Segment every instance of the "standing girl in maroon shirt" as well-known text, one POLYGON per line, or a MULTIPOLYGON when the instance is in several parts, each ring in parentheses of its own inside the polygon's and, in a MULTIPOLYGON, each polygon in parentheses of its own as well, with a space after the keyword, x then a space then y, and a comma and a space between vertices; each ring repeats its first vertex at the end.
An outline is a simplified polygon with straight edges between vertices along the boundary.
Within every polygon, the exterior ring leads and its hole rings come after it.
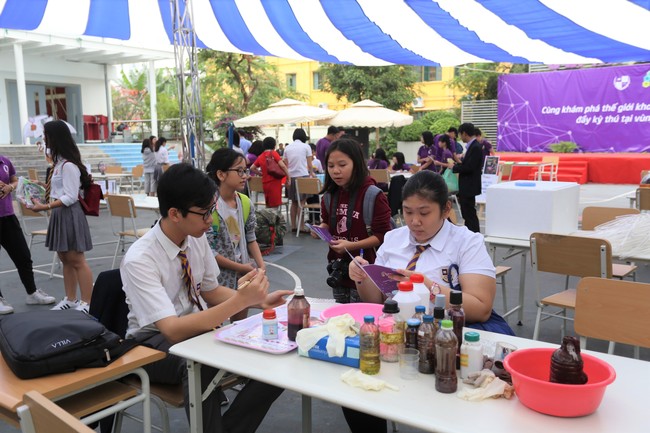
POLYGON ((321 227, 327 228, 333 237, 328 254, 330 277, 327 282, 333 289, 334 298, 338 303, 360 302, 354 283, 347 275, 347 266, 350 260, 349 252, 354 256, 362 252, 365 259, 372 263, 375 258, 375 249, 382 244, 385 233, 391 229, 390 220, 390 209, 386 196, 382 193, 376 194, 371 225, 367 228, 364 220, 363 209, 364 197, 369 187, 375 185, 375 181, 370 177, 359 143, 352 139, 339 139, 332 143, 326 154, 326 173, 323 193, 330 196, 326 201, 325 196, 321 201, 321 227))

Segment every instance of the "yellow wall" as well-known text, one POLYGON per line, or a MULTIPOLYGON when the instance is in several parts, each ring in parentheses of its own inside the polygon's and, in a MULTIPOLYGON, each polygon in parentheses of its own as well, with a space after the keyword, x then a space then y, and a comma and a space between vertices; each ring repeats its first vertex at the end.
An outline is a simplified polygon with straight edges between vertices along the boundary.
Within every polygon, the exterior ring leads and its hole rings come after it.
MULTIPOLYGON (((336 96, 328 92, 313 89, 313 73, 318 71, 320 62, 267 57, 266 60, 276 66, 282 81, 285 82, 287 74, 296 74, 296 92, 302 95, 305 101, 312 105, 317 105, 323 103, 327 104, 327 108, 335 110, 345 109, 349 105, 345 99, 337 101, 336 96)), ((454 67, 442 68, 441 81, 423 81, 418 83, 415 89, 418 96, 422 98, 425 107, 419 108, 413 108, 414 113, 433 110, 450 109, 459 106, 459 100, 462 95, 459 91, 450 88, 445 85, 454 77, 454 67)))

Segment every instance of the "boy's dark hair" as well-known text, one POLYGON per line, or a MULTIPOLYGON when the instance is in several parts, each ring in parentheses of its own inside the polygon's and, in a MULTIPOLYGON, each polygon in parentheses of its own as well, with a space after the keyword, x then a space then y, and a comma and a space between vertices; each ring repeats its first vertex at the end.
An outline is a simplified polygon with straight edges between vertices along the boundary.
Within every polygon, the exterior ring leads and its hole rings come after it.
POLYGON ((249 149, 248 148, 248 153, 253 155, 258 156, 264 151, 263 142, 260 140, 257 140, 253 141, 249 149))
POLYGON ((327 135, 332 135, 336 134, 340 131, 338 127, 331 125, 333 126, 329 126, 327 130, 327 135))
POLYGON ((182 215, 186 217, 188 209, 194 206, 204 209, 208 208, 214 199, 217 188, 216 184, 203 172, 186 163, 179 163, 170 166, 159 179, 157 191, 160 213, 163 218, 167 217, 170 208, 175 208, 180 210, 182 215))
POLYGON ((475 128, 473 124, 468 122, 466 123, 461 124, 458 130, 461 135, 464 131, 467 135, 471 136, 475 136, 475 128))
POLYGON ((457 136, 458 134, 458 129, 454 127, 450 127, 447 131, 448 133, 450 132, 454 132, 457 136))
POLYGON ((295 142, 295 140, 299 140, 305 143, 308 141, 308 137, 305 131, 301 128, 298 128, 294 130, 292 138, 295 142))
POLYGON ((329 158, 332 152, 339 151, 347 155, 352 160, 353 168, 351 179, 347 187, 348 191, 355 191, 362 187, 366 179, 370 175, 365 162, 360 143, 353 139, 347 138, 344 138, 333 141, 327 151, 325 159, 325 182, 323 188, 322 193, 329 192, 332 194, 340 188, 331 178, 327 169, 329 158))
POLYGON ((209 178, 218 185, 220 185, 220 181, 216 175, 216 171, 224 171, 224 172, 234 166, 240 159, 245 160, 244 156, 232 149, 228 148, 220 148, 214 152, 206 168, 206 172, 209 178))
POLYGON ((449 200, 448 189, 447 185, 442 176, 429 170, 423 170, 418 172, 409 178, 403 188, 402 193, 402 201, 413 195, 417 195, 426 200, 439 204, 441 211, 444 211, 446 205, 449 200))

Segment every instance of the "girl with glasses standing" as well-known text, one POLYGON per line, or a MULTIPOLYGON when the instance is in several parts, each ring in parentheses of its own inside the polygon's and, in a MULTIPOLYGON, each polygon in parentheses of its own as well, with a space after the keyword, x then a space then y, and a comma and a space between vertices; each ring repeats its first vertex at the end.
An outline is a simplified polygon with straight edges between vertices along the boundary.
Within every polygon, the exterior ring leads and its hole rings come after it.
MULTIPOLYGON (((257 268, 265 270, 265 265, 255 234, 256 220, 254 207, 249 198, 240 192, 245 188, 249 172, 246 166, 246 158, 241 154, 231 149, 226 148, 215 151, 206 169, 207 174, 218 186, 217 210, 213 215, 213 225, 207 236, 212 250, 221 271, 218 277, 219 284, 237 290, 238 279, 257 268)), ((248 310, 246 309, 231 317, 232 321, 240 320, 247 317, 248 310)))

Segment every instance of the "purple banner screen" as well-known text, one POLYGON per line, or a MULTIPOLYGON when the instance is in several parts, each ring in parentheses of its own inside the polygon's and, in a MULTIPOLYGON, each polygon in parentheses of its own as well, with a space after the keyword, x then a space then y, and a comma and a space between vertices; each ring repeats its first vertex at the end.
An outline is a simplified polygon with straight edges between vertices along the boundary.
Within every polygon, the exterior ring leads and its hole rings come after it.
POLYGON ((539 73, 504 75, 499 78, 498 107, 498 147, 499 151, 546 152, 551 144, 563 141, 575 142, 580 150, 586 152, 637 152, 650 151, 650 64, 629 66, 596 68, 539 73))

